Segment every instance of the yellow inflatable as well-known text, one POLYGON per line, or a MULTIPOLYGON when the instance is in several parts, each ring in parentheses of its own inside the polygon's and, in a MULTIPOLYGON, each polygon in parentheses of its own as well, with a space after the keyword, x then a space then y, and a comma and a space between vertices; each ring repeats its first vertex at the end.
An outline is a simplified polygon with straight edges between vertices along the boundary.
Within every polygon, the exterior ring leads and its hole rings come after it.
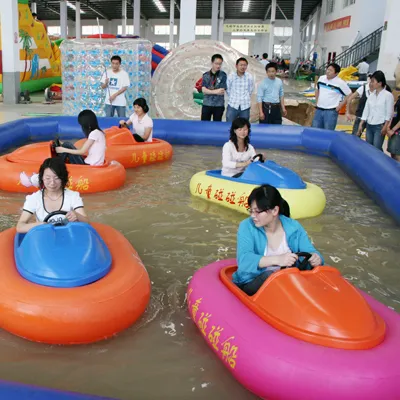
MULTIPOLYGON (((247 213, 248 204, 247 203, 248 197, 253 189, 259 186, 240 182, 235 182, 206 175, 206 170, 196 174, 191 178, 190 185, 190 191, 192 195, 243 213, 247 213)), ((289 204, 292 218, 297 219, 319 216, 324 210, 326 203, 326 198, 322 189, 316 185, 306 182, 306 189, 278 189, 282 196, 289 204)))
POLYGON ((342 68, 338 75, 338 77, 346 81, 353 81, 358 80, 358 77, 352 75, 353 73, 358 72, 358 69, 352 66, 346 68, 342 68))
MULTIPOLYGON (((21 90, 28 90, 31 92, 41 90, 53 83, 61 83, 61 66, 60 51, 57 45, 50 41, 43 23, 34 19, 29 8, 28 0, 18 0, 19 22, 20 63, 20 74, 21 90)), ((0 69, 0 92, 2 92, 2 72, 0 69)), ((1 30, 0 28, 0 54, 1 52, 1 30)))

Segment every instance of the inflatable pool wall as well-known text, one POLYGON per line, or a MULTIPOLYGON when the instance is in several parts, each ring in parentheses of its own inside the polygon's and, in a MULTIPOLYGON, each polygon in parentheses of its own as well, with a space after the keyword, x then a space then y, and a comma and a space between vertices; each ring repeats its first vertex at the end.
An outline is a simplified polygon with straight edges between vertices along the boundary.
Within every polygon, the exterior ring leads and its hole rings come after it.
MULTIPOLYGON (((335 162, 378 204, 400 224, 400 164, 372 146, 357 137, 336 131, 330 131, 308 127, 276 125, 252 125, 251 142, 258 149, 277 149, 301 151, 322 156, 328 156, 335 162)), ((33 118, 17 120, 0 125, 0 152, 6 152, 12 148, 20 146, 29 141, 37 141, 50 140, 57 134, 61 139, 72 138, 82 138, 83 134, 76 117, 62 117, 33 118)), ((222 146, 229 138, 229 124, 225 122, 215 122, 176 120, 155 120, 153 136, 167 141, 172 144, 185 145, 201 145, 222 146)), ((100 125, 103 129, 118 125, 118 118, 100 118, 100 125)))

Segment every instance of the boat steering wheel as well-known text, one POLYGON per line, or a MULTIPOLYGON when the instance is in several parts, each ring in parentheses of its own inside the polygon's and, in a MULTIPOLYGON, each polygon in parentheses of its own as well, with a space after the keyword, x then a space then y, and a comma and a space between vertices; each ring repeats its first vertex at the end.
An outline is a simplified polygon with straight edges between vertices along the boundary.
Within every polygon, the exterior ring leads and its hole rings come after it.
POLYGON ((258 162, 264 163, 265 160, 263 154, 259 153, 260 154, 256 154, 252 159, 252 163, 253 162, 260 161, 258 162))
POLYGON ((51 155, 53 159, 55 156, 56 158, 57 154, 55 150, 56 147, 60 147, 61 145, 60 141, 58 137, 56 137, 51 143, 50 147, 51 151, 51 155))
POLYGON ((299 258, 303 256, 303 260, 302 261, 298 260, 298 264, 296 267, 296 262, 293 266, 298 268, 301 271, 307 270, 307 265, 309 264, 309 260, 312 256, 312 254, 307 252, 298 252, 296 253, 299 258))
MULTIPOLYGON (((44 223, 48 223, 49 219, 56 215, 64 215, 64 217, 67 213, 67 212, 62 210, 58 210, 50 213, 45 217, 43 221, 44 223)), ((54 226, 62 226, 68 224, 68 219, 64 218, 64 219, 60 221, 60 220, 52 222, 49 222, 54 226)))

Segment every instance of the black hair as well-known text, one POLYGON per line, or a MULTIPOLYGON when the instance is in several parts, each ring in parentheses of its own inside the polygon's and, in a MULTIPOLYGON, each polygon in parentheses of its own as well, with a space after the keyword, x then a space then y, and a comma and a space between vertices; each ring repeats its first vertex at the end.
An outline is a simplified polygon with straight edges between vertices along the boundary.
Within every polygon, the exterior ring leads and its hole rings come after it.
POLYGON ((276 72, 278 69, 278 67, 276 63, 275 62, 271 62, 269 63, 265 66, 265 70, 268 71, 269 68, 274 68, 276 72))
POLYGON ((213 62, 217 59, 219 59, 223 61, 223 58, 221 54, 214 54, 211 59, 211 62, 213 62))
POLYGON ((262 57, 264 58, 262 59, 268 59, 268 53, 263 53, 262 57))
POLYGON ((256 203, 257 207, 260 211, 265 211, 270 210, 278 206, 279 208, 279 213, 287 217, 290 217, 290 208, 287 202, 282 197, 279 191, 275 187, 268 184, 265 184, 261 186, 254 189, 253 190, 248 198, 248 207, 251 208, 251 204, 254 202, 256 203))
POLYGON ((364 62, 368 61, 367 60, 367 58, 365 57, 361 60, 364 62))
POLYGON ((377 71, 376 71, 371 75, 371 79, 375 79, 378 83, 381 83, 382 87, 391 93, 392 91, 389 85, 387 85, 385 74, 380 70, 377 71))
POLYGON ((98 130, 102 131, 99 126, 97 118, 95 114, 92 110, 84 110, 79 113, 78 118, 78 122, 81 126, 84 133, 87 138, 91 132, 97 129, 98 130))
POLYGON ((149 109, 149 108, 145 99, 143 98, 139 98, 135 100, 133 104, 134 106, 136 105, 141 107, 145 113, 148 113, 149 109))
POLYGON ((33 11, 32 15, 33 17, 37 17, 37 13, 34 13, 33 11))
POLYGON ((236 129, 242 128, 246 126, 248 127, 248 134, 246 138, 244 139, 244 143, 246 151, 248 150, 248 145, 250 142, 251 125, 248 119, 240 117, 239 117, 232 121, 232 124, 230 130, 230 139, 234 144, 236 148, 236 150, 240 150, 238 148, 238 143, 237 136, 235 132, 236 129))
POLYGON ((65 163, 63 159, 59 157, 52 158, 46 158, 40 167, 39 172, 39 188, 44 189, 43 175, 45 170, 49 168, 53 171, 56 176, 61 180, 61 184, 63 191, 67 185, 69 180, 69 176, 67 168, 65 163))
POLYGON ((115 60, 119 61, 120 65, 122 62, 121 57, 117 55, 115 55, 111 57, 111 63, 114 59, 115 60))
POLYGON ((238 63, 242 61, 246 62, 247 65, 248 63, 248 62, 246 58, 242 57, 240 57, 240 58, 236 60, 236 65, 240 64, 238 63))
POLYGON ((341 71, 341 67, 336 63, 330 63, 327 68, 331 67, 334 68, 336 74, 337 74, 341 71))

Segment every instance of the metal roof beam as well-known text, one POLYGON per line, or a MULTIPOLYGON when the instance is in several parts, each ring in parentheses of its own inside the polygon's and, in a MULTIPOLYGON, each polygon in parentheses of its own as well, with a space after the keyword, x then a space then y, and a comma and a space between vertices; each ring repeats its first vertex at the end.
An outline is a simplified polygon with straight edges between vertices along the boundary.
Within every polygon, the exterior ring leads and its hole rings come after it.
POLYGON ((96 6, 89 1, 88 0, 84 2, 85 6, 103 18, 110 21, 112 18, 103 12, 99 10, 96 6))
MULTIPOLYGON (((59 11, 55 8, 49 5, 45 2, 44 3, 45 8, 46 8, 50 11, 56 14, 60 15, 60 11, 59 11)), ((72 21, 76 21, 75 20, 69 17, 68 16, 68 11, 67 13, 67 19, 72 21)))

